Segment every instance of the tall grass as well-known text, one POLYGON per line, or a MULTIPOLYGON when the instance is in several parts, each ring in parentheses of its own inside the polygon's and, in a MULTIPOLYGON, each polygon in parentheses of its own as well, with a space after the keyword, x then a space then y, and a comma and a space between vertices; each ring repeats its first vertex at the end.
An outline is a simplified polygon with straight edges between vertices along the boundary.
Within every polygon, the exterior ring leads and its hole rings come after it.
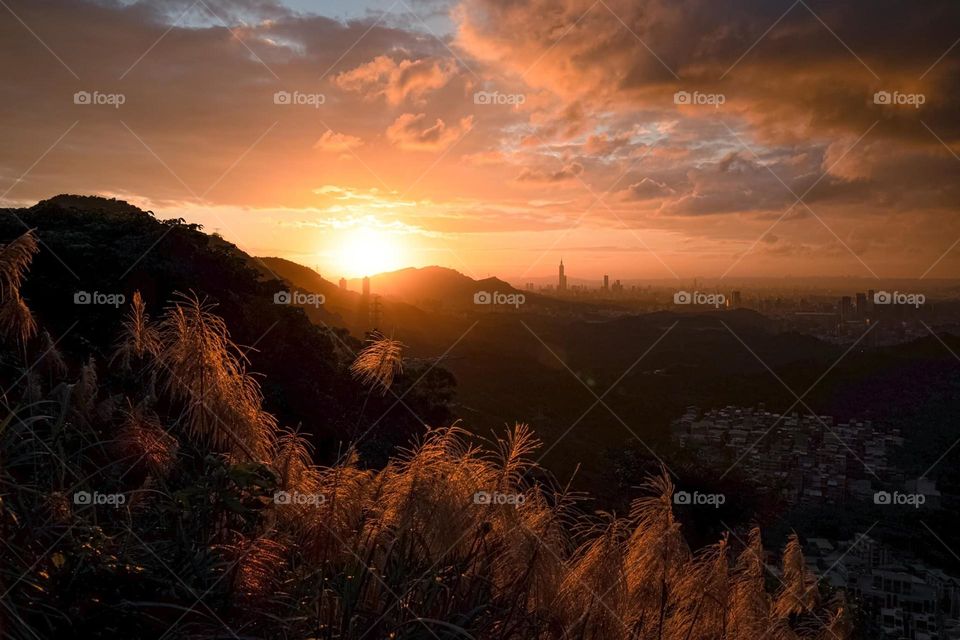
POLYGON ((380 390, 383 394, 387 393, 393 382, 394 378, 402 372, 402 356, 404 345, 399 341, 384 336, 378 332, 373 332, 368 339, 367 344, 361 351, 351 366, 351 371, 355 377, 364 383, 380 390))
MULTIPOLYGON (((123 375, 139 379, 138 393, 109 396, 92 360, 81 367, 75 383, 59 359, 43 369, 49 381, 36 405, 13 407, 0 423, 0 522, 5 544, 0 547, 0 620, 6 637, 232 637, 379 640, 386 638, 542 640, 740 640, 850 637, 850 622, 842 602, 821 603, 818 583, 807 572, 798 540, 791 537, 783 553, 783 583, 769 591, 760 531, 754 529, 738 554, 728 538, 693 554, 672 509, 673 484, 667 474, 651 478, 626 515, 584 513, 570 493, 533 480, 546 474, 531 460, 540 443, 523 424, 485 443, 456 425, 429 430, 380 469, 365 469, 354 453, 334 466, 316 466, 303 435, 279 429, 224 322, 198 296, 178 296, 154 325, 138 295, 120 330, 117 352, 123 375), (129 495, 124 508, 80 506, 71 498, 78 489, 129 495)), ((400 373, 400 344, 380 336, 363 352, 352 370, 375 389, 386 390, 400 373)), ((9 298, 26 268, 14 262, 0 283, 9 298)))
POLYGON ((37 325, 29 308, 21 296, 21 286, 23 278, 28 269, 34 255, 38 249, 38 244, 32 229, 28 231, 16 239, 0 248, 0 328, 6 336, 11 337, 22 345, 36 334, 37 325))
POLYGON ((217 450, 244 456, 253 462, 268 459, 277 421, 261 408, 262 396, 257 382, 246 370, 246 359, 240 349, 231 339, 224 320, 212 312, 213 305, 193 295, 182 294, 167 310, 157 330, 160 348, 155 361, 165 382, 165 389, 172 397, 185 403, 187 415, 186 423, 189 434, 197 440, 209 444, 217 450))

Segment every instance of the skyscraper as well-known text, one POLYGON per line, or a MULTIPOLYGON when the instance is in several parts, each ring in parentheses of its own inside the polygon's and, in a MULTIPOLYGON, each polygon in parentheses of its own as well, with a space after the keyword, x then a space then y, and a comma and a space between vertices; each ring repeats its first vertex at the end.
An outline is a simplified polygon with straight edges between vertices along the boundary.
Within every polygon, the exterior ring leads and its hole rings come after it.
POLYGON ((609 290, 609 276, 604 274, 603 279, 603 290, 609 290))
POLYGON ((840 321, 841 323, 850 322, 853 318, 853 312, 854 308, 852 298, 849 296, 843 296, 840 301, 839 309, 840 321))
POLYGON ((561 260, 559 266, 558 291, 565 291, 567 288, 567 279, 562 259, 561 260))

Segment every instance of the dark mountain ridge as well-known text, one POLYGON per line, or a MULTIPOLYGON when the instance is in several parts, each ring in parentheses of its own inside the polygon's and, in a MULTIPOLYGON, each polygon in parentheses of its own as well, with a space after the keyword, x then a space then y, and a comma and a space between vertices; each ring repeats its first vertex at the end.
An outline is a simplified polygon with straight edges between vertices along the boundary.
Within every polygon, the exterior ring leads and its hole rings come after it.
POLYGON ((249 370, 261 375, 266 408, 291 428, 299 426, 311 436, 321 459, 330 458, 366 422, 385 416, 372 435, 399 443, 423 428, 423 422, 443 426, 450 418, 442 403, 415 388, 403 399, 418 417, 395 403, 393 396, 368 398, 365 390, 346 370, 362 343, 343 328, 313 324, 301 308, 275 302, 274 295, 288 284, 263 275, 252 258, 232 244, 179 219, 164 220, 121 201, 89 196, 62 195, 42 201, 31 207, 0 212, 0 242, 8 242, 32 228, 41 244, 23 288, 23 296, 42 326, 48 329, 57 346, 76 366, 88 354, 95 354, 100 371, 107 371, 119 324, 126 312, 126 304, 76 304, 75 297, 81 294, 121 295, 128 304, 135 290, 141 293, 151 317, 158 318, 178 293, 193 293, 216 305, 214 312, 224 318, 234 340, 244 346, 249 370))

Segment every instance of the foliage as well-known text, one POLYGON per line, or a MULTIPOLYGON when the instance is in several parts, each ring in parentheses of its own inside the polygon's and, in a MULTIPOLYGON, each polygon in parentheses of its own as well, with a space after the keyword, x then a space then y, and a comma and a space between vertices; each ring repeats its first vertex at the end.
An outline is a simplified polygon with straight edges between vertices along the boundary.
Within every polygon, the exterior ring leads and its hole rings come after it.
MULTIPOLYGON (((321 461, 334 462, 350 433, 364 433, 363 447, 385 452, 404 443, 426 423, 448 423, 451 418, 449 396, 455 383, 438 366, 397 405, 394 394, 367 396, 365 388, 346 371, 364 344, 344 331, 314 325, 300 307, 274 303, 274 293, 291 286, 263 274, 256 260, 233 245, 180 220, 162 220, 125 202, 101 198, 63 195, 8 213, 0 211, 0 243, 14 243, 28 225, 42 250, 34 256, 29 278, 24 281, 20 293, 39 326, 48 331, 67 364, 75 367, 93 357, 110 394, 139 392, 139 376, 155 340, 144 327, 160 328, 152 319, 162 319, 179 292, 187 292, 213 306, 229 328, 232 341, 244 347, 245 368, 264 375, 257 378, 266 409, 282 424, 309 426, 302 431, 321 461), (79 291, 125 295, 128 304, 117 308, 111 305, 74 306, 74 297, 79 291), (437 402, 438 395, 422 393, 421 385, 435 381, 449 400, 437 402)), ((21 374, 12 368, 4 369, 4 353, 0 351, 0 381, 12 382, 21 374)), ((397 385, 409 384, 406 375, 420 377, 413 365, 393 382, 397 385)), ((158 371, 158 388, 166 381, 158 371)))
POLYGON ((365 384, 379 388, 384 396, 393 383, 395 376, 402 372, 403 362, 402 363, 403 344, 399 341, 384 336, 375 331, 369 338, 367 343, 351 366, 351 371, 355 377, 365 384))
MULTIPOLYGON (((279 430, 223 321, 201 297, 176 296, 157 326, 134 304, 118 338, 130 370, 98 375, 95 358, 72 370, 51 364, 41 376, 21 375, 10 385, 0 426, 0 621, 5 637, 184 638, 234 637, 352 639, 375 638, 624 639, 803 638, 849 637, 848 621, 842 604, 822 605, 795 538, 785 548, 782 585, 769 592, 759 530, 735 559, 727 538, 695 555, 688 547, 672 509, 673 484, 666 474, 652 477, 626 517, 581 514, 570 494, 531 479, 543 473, 531 459, 539 444, 524 425, 486 447, 455 426, 431 430, 380 470, 362 468, 355 453, 329 466, 315 465, 308 443, 299 433, 279 430)), ((26 343, 20 371, 31 370, 26 343)))

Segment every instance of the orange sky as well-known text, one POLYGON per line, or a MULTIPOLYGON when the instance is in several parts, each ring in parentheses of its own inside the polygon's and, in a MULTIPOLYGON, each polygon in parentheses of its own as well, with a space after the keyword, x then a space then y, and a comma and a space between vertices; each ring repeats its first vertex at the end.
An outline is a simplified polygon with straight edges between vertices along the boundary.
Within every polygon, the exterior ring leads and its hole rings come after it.
POLYGON ((200 222, 255 255, 280 255, 318 268, 330 278, 410 265, 443 264, 478 278, 494 274, 518 280, 552 274, 562 255, 572 277, 671 278, 772 275, 955 277, 959 268, 960 85, 960 6, 949 1, 907 2, 784 3, 749 0, 495 0, 364 2, 350 13, 343 3, 242 2, 9 0, 0 13, 4 140, 0 163, 5 205, 28 204, 61 192, 114 195, 169 216, 200 222), (101 104, 75 104, 77 91, 101 104))

